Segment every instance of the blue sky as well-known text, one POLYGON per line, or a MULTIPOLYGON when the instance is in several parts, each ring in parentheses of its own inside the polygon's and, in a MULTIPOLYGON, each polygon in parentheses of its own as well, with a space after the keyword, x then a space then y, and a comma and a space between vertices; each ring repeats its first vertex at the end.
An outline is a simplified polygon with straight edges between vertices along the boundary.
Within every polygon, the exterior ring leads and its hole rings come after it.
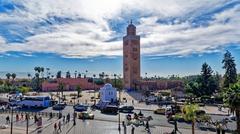
POLYGON ((236 60, 238 70, 240 70, 240 11, 240 1, 238 0, 177 0, 114 0, 89 0, 87 1, 81 0, 0 0, 0 78, 7 72, 17 72, 22 77, 26 76, 27 72, 33 72, 33 67, 38 66, 49 67, 53 74, 59 70, 72 72, 76 70, 82 72, 89 71, 89 75, 96 74, 104 71, 110 74, 116 73, 121 75, 122 71, 122 38, 126 33, 125 29, 130 19, 132 19, 137 28, 137 32, 141 37, 141 69, 143 77, 146 71, 149 76, 155 75, 160 76, 167 76, 173 74, 181 76, 200 73, 201 63, 206 62, 210 64, 214 70, 223 73, 221 61, 225 51, 228 50, 232 53, 236 60))

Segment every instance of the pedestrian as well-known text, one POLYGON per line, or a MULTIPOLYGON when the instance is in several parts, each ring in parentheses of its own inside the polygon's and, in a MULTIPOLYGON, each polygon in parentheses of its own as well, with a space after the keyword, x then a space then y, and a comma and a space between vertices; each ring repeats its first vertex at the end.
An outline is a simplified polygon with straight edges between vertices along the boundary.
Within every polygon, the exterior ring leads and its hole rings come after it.
POLYGON ((63 124, 65 124, 65 114, 63 117, 63 124))
POLYGON ((6 118, 6 124, 10 124, 10 119, 8 115, 6 118))
POLYGON ((123 122, 124 134, 127 134, 127 128, 124 121, 123 122))
POLYGON ((57 129, 57 123, 54 123, 54 130, 56 133, 57 129))
POLYGON ((145 130, 149 131, 149 122, 147 120, 145 130))
POLYGON ((70 120, 70 114, 68 112, 67 118, 67 122, 71 121, 70 120))
POLYGON ((35 113, 34 118, 34 123, 36 123, 38 119, 37 120, 37 115, 35 113))
POLYGON ((134 130, 135 130, 134 126, 132 124, 131 134, 134 134, 134 130))
POLYGON ((50 119, 51 119, 53 115, 51 111, 50 115, 50 119))
POLYGON ((21 115, 21 120, 24 120, 24 116, 22 112, 21 115))
POLYGON ((132 105, 134 105, 134 100, 132 100, 132 105))
POLYGON ((58 126, 58 131, 62 132, 61 127, 62 123, 61 125, 61 121, 59 121, 58 126))
POLYGON ((17 123, 19 120, 19 116, 20 115, 16 114, 16 119, 17 123))

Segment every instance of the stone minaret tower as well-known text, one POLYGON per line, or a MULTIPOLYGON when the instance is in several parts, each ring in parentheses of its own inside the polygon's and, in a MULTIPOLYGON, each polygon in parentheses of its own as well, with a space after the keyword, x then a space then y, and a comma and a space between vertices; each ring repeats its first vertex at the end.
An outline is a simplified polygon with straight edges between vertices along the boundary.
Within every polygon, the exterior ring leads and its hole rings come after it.
POLYGON ((132 24, 132 20, 131 22, 127 28, 127 35, 123 37, 123 69, 124 87, 126 89, 134 89, 136 84, 140 79, 140 36, 136 35, 136 27, 132 24))

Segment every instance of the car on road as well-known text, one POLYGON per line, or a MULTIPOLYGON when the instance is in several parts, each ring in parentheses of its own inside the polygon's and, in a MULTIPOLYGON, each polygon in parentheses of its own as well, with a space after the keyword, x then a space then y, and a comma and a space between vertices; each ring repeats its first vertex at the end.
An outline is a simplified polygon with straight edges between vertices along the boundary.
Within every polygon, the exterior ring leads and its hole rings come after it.
POLYGON ((81 112, 79 113, 78 114, 78 118, 81 119, 89 119, 93 120, 94 118, 94 114, 87 112, 81 112))
POLYGON ((59 103, 55 105, 51 108, 54 110, 63 110, 66 106, 66 104, 64 103, 59 103))
POLYGON ((87 111, 88 107, 87 105, 77 104, 78 105, 74 105, 73 107, 75 111, 80 111, 78 112, 87 111))
POLYGON ((132 106, 123 106, 119 108, 119 112, 128 113, 132 113, 134 109, 134 107, 132 106))
POLYGON ((110 114, 117 114, 118 112, 118 107, 113 105, 107 105, 105 108, 101 109, 101 113, 110 114))
POLYGON ((160 114, 165 115, 166 109, 164 108, 159 108, 155 110, 154 109, 154 114, 160 114))

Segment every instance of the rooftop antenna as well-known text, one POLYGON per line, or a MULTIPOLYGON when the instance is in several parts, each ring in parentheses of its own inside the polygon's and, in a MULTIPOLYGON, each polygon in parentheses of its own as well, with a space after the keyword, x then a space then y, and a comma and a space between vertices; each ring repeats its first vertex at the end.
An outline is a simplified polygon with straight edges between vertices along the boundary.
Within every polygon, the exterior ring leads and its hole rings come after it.
POLYGON ((130 24, 132 24, 132 18, 130 21, 130 24))

